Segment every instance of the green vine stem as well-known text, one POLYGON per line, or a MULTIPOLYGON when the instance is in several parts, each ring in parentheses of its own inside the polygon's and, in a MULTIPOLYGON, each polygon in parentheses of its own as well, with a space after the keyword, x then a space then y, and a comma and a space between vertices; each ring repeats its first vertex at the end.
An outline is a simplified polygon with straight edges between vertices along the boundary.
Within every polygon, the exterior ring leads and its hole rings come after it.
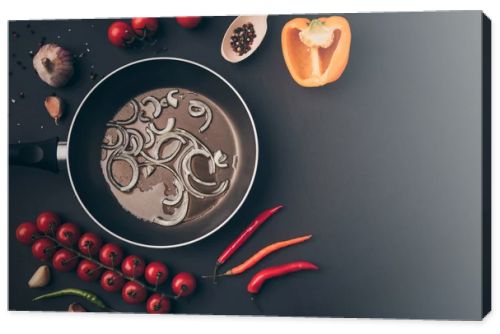
POLYGON ((136 282, 148 290, 154 293, 160 293, 162 296, 176 300, 180 298, 180 295, 175 296, 158 291, 158 286, 154 287, 150 286, 144 282, 134 277, 127 276, 121 271, 115 267, 108 266, 95 259, 91 256, 84 254, 78 250, 67 246, 60 243, 57 239, 52 236, 48 234, 38 234, 34 236, 35 239, 42 238, 46 238, 54 242, 58 247, 63 248, 74 253, 76 257, 90 261, 99 266, 99 269, 104 269, 115 272, 126 280, 136 282))

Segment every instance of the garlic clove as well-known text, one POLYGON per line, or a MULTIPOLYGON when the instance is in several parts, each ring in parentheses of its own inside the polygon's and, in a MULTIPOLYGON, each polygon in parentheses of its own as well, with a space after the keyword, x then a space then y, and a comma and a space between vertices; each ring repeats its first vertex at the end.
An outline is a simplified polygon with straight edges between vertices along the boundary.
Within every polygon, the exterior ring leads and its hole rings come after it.
POLYGON ((56 44, 50 43, 42 46, 34 57, 33 60, 33 65, 41 80, 53 87, 62 87, 67 83, 74 73, 73 61, 71 53, 63 48, 56 44))
POLYGON ((28 286, 31 288, 38 288, 46 286, 50 282, 51 276, 49 267, 47 265, 43 265, 38 268, 34 273, 28 282, 28 286))
POLYGON ((77 303, 71 303, 68 307, 68 312, 87 312, 87 311, 84 307, 77 303))
POLYGON ((55 120, 55 124, 58 125, 58 120, 62 117, 64 110, 64 102, 60 97, 54 96, 49 96, 45 99, 44 104, 46 109, 50 116, 55 120))

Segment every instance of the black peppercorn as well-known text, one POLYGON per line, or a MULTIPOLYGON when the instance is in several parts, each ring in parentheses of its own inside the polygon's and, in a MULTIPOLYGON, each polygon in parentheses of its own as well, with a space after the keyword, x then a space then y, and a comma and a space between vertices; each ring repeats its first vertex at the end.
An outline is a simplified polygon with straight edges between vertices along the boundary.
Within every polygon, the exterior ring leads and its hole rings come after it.
POLYGON ((257 35, 254 32, 254 27, 252 23, 246 23, 239 27, 235 28, 231 36, 231 40, 230 44, 234 52, 238 53, 241 56, 246 53, 252 48, 250 46, 257 35))

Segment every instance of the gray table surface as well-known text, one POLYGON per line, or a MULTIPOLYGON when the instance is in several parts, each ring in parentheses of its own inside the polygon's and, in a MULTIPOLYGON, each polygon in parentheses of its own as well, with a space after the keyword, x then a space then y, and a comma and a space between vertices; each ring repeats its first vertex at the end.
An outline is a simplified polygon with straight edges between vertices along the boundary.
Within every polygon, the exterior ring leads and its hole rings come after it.
POLYGON ((31 256, 30 248, 15 242, 14 230, 19 222, 33 219, 41 210, 53 210, 87 230, 97 232, 107 241, 119 243, 127 252, 166 262, 174 271, 186 270, 201 274, 209 272, 217 255, 261 210, 281 202, 287 207, 259 232, 229 263, 235 265, 268 243, 304 234, 313 234, 312 240, 274 255, 244 276, 223 280, 217 287, 201 280, 196 296, 175 305, 174 311, 179 313, 359 317, 448 318, 480 319, 481 315, 482 241, 482 209, 481 12, 442 12, 432 13, 346 14, 352 29, 352 46, 349 64, 340 81, 320 88, 305 89, 293 82, 284 63, 280 43, 281 28, 292 16, 270 16, 267 36, 255 54, 241 64, 226 63, 220 55, 220 40, 233 17, 206 18, 201 27, 192 31, 181 29, 172 18, 160 19, 161 28, 157 45, 135 50, 120 50, 106 41, 106 29, 112 20, 10 21, 9 48, 9 99, 9 138, 10 143, 35 141, 57 136, 64 139, 79 103, 95 82, 88 78, 92 70, 101 76, 133 60, 162 55, 181 57, 199 62, 213 69, 229 80, 246 100, 255 120, 259 135, 261 157, 256 181, 248 200, 232 221, 211 237, 193 245, 174 250, 152 250, 124 244, 99 228, 86 215, 73 194, 66 173, 55 174, 21 167, 10 167, 9 174, 9 308, 13 310, 64 310, 75 298, 64 298, 35 303, 30 300, 42 292, 68 287, 84 288, 95 292, 114 308, 123 311, 144 312, 144 305, 132 306, 120 302, 120 296, 106 293, 95 283, 84 283, 73 273, 55 273, 51 286, 38 290, 27 289, 26 282, 40 263, 31 256), (78 62, 75 80, 65 88, 55 90, 38 80, 32 68, 28 50, 36 50, 42 36, 49 42, 59 43, 75 53, 86 53, 78 62), (251 303, 245 287, 251 275, 263 267, 298 259, 310 260, 320 265, 321 271, 301 273, 269 283, 258 300, 261 310, 251 303), (54 91, 68 102, 68 113, 60 125, 56 127, 43 108, 43 99, 54 91))

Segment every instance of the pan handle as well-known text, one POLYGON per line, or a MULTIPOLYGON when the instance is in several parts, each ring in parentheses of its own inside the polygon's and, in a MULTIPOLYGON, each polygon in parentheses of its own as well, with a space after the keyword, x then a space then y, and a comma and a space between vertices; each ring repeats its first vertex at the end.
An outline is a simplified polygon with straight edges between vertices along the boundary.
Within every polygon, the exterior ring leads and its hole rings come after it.
POLYGON ((66 142, 60 142, 57 137, 43 141, 30 143, 10 144, 9 147, 9 164, 12 165, 33 167, 47 170, 56 173, 58 173, 67 157, 67 146, 66 142))

